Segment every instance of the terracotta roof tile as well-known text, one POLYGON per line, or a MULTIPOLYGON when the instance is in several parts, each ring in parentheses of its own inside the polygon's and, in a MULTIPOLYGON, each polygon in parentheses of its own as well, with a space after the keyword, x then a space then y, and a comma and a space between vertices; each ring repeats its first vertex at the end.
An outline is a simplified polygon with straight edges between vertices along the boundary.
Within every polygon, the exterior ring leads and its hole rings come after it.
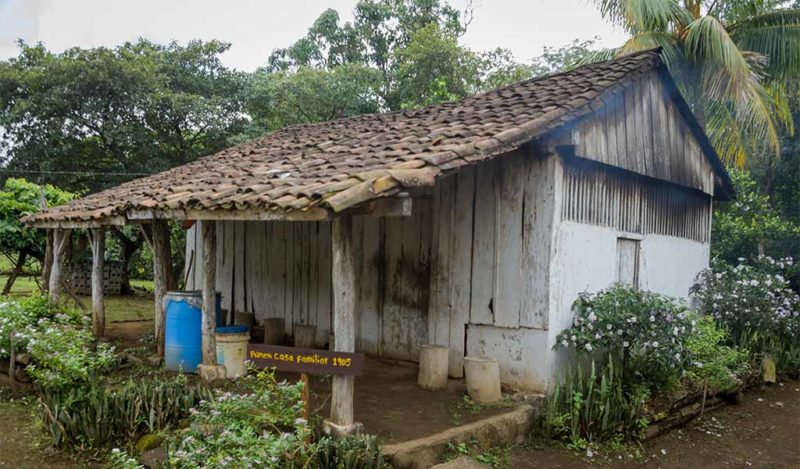
POLYGON ((392 194, 402 188, 432 185, 444 173, 509 151, 572 119, 590 112, 592 107, 600 104, 599 97, 660 66, 659 51, 652 50, 581 67, 568 72, 526 81, 465 99, 419 109, 353 117, 315 124, 295 125, 158 174, 135 180, 118 186, 27 217, 26 223, 57 221, 81 221, 125 214, 130 209, 259 209, 302 210, 317 206, 340 211, 374 198, 392 194))

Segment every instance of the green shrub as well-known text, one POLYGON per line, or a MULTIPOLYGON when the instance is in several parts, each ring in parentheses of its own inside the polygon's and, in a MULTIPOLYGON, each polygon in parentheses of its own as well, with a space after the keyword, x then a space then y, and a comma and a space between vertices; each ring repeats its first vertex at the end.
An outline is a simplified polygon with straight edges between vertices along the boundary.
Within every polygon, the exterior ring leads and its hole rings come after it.
POLYGON ((189 385, 185 376, 180 375, 171 379, 144 379, 132 378, 115 385, 94 381, 81 386, 73 386, 66 388, 44 388, 39 399, 44 428, 53 446, 60 448, 84 449, 100 448, 132 442, 141 434, 158 432, 174 426, 189 415, 191 409, 203 399, 208 399, 212 394, 203 387, 189 385))
POLYGON ((540 430, 545 437, 566 440, 574 447, 585 448, 588 443, 608 439, 620 434, 627 439, 638 439, 648 424, 645 414, 649 393, 645 386, 638 385, 625 389, 622 370, 615 363, 613 359, 609 359, 599 369, 593 360, 588 375, 581 366, 574 367, 566 374, 564 382, 558 386, 546 397, 544 415, 539 424, 540 430))
POLYGON ((688 365, 689 359, 686 350, 686 341, 693 331, 695 319, 685 306, 666 296, 619 285, 593 294, 582 293, 573 305, 575 315, 572 326, 561 332, 557 337, 556 347, 573 349, 579 356, 600 357, 610 356, 618 365, 621 378, 626 387, 641 383, 656 391, 663 390, 675 385, 688 365))
POLYGON ((242 394, 218 391, 214 398, 200 403, 191 413, 189 430, 169 438, 167 468, 230 467, 306 468, 315 467, 346 469, 367 469, 384 467, 383 460, 373 438, 352 438, 337 440, 323 438, 316 443, 312 442, 312 429, 301 416, 303 407, 301 398, 302 383, 277 382, 272 371, 252 371, 242 382, 247 392, 242 394))
POLYGON ((798 268, 790 258, 777 260, 762 256, 750 262, 741 258, 736 266, 715 260, 711 268, 701 274, 692 290, 699 300, 703 312, 714 318, 718 325, 729 332, 732 345, 748 350, 756 361, 765 353, 774 356, 779 371, 793 373, 800 372, 800 295, 792 289, 787 278, 798 268))
POLYGON ((732 390, 740 384, 742 378, 749 371, 747 351, 725 345, 728 335, 726 331, 717 327, 713 319, 707 316, 698 317, 696 332, 687 340, 687 348, 693 362, 687 371, 687 378, 699 385, 708 386, 712 389, 718 391, 725 391, 732 390))

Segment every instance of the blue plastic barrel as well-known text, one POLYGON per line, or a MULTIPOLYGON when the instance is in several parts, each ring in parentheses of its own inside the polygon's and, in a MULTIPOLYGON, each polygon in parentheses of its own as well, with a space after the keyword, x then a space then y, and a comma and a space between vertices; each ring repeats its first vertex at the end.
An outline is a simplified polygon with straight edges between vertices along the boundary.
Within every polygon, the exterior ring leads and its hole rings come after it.
POLYGON ((197 371, 197 366, 202 363, 202 334, 201 329, 202 309, 202 295, 200 291, 191 291, 187 292, 166 292, 165 350, 165 366, 168 370, 189 372, 193 373, 197 371))

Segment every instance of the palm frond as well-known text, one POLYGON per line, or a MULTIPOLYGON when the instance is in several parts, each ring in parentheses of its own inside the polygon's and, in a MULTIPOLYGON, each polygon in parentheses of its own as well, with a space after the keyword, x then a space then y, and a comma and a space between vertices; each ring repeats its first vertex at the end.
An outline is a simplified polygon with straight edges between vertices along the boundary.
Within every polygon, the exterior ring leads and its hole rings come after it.
POLYGON ((662 58, 670 69, 677 68, 683 65, 684 59, 684 54, 680 45, 671 34, 656 32, 643 32, 633 36, 624 43, 618 50, 617 56, 624 55, 643 50, 651 49, 659 47, 662 49, 662 58))
POLYGON ((760 53, 768 58, 769 62, 767 71, 772 78, 785 82, 792 81, 797 84, 800 77, 800 9, 786 9, 760 15, 738 22, 729 28, 730 35, 734 41, 740 48, 760 53))
POLYGON ((633 33, 649 31, 660 32, 669 32, 672 26, 688 24, 691 18, 687 11, 682 7, 677 0, 595 0, 595 4, 598 6, 603 17, 617 25, 623 27, 633 33))
POLYGON ((731 164, 741 165, 746 158, 746 154, 751 154, 756 148, 769 150, 777 154, 780 150, 780 140, 775 117, 779 110, 775 99, 758 81, 754 74, 750 79, 732 84, 732 77, 724 67, 703 67, 702 72, 702 87, 706 92, 704 96, 705 108, 708 117, 706 129, 715 144, 715 148, 724 160, 731 164))

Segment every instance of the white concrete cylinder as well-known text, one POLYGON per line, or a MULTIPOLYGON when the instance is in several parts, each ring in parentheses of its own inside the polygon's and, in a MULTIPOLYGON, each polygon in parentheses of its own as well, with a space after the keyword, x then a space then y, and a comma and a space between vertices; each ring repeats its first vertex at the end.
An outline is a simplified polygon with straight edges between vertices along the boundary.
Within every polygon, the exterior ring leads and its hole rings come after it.
POLYGON ((464 362, 466 386, 469 397, 480 404, 488 404, 498 402, 501 398, 501 387, 498 361, 495 358, 485 357, 465 357, 464 362))
POLYGON ((446 386, 448 377, 449 355, 449 349, 443 346, 430 344, 421 345, 420 352, 419 363, 418 384, 421 388, 432 391, 443 390, 446 386))
POLYGON ((316 342, 316 333, 317 329, 316 326, 310 325, 299 325, 295 324, 294 329, 294 347, 303 348, 315 348, 316 342))

